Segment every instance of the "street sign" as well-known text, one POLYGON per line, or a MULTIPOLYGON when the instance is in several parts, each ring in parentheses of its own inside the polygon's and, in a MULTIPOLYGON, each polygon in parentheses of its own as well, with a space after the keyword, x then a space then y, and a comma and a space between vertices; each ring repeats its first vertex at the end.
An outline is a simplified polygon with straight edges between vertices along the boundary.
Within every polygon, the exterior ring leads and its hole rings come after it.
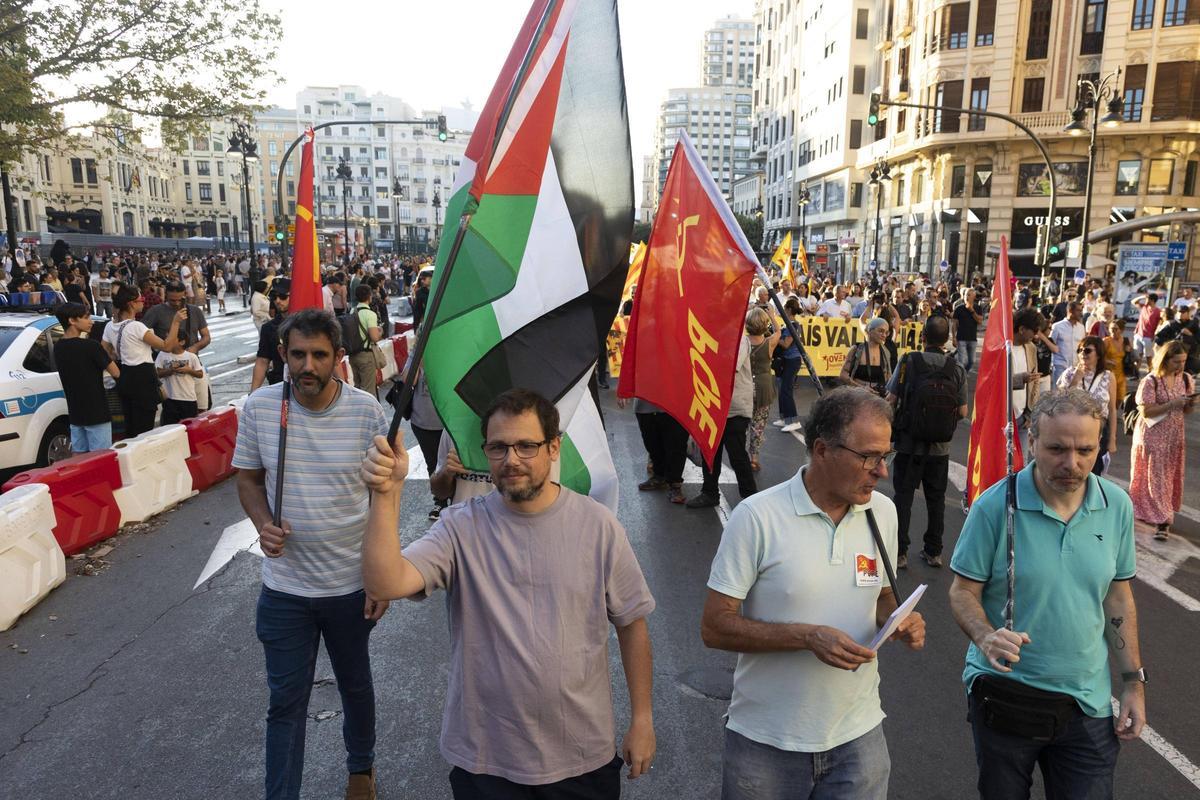
POLYGON ((273 239, 276 232, 276 227, 275 223, 268 223, 267 226, 268 237, 273 239))
POLYGON ((949 270, 950 266, 948 260, 942 259, 939 265, 939 269, 944 272, 949 270))
POLYGON ((296 223, 288 223, 287 230, 290 235, 294 235, 296 230, 296 223))
POLYGON ((1151 273, 1164 272, 1168 258, 1168 243, 1120 243, 1118 247, 1118 261, 1117 270, 1122 274, 1128 271, 1132 271, 1136 273, 1151 273))
POLYGON ((873 259, 869 263, 869 269, 876 270, 878 266, 877 260, 873 259))
POLYGON ((1187 260, 1187 243, 1183 241, 1176 242, 1167 242, 1168 252, 1167 259, 1173 261, 1183 261, 1187 260))
POLYGON ((1086 281, 1087 277, 1087 272, 1084 268, 1080 268, 1075 270, 1074 275, 1074 282, 1079 285, 1081 285, 1086 281))

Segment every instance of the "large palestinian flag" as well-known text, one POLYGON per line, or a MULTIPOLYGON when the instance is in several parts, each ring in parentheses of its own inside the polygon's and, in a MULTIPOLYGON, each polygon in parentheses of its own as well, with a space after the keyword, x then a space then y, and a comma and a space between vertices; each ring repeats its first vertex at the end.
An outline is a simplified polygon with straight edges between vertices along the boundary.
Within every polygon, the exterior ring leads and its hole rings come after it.
POLYGON ((557 402, 564 434, 561 456, 561 483, 616 508, 616 477, 600 415, 588 383, 616 312, 627 269, 633 211, 633 175, 615 0, 535 0, 471 138, 450 199, 434 279, 434 293, 446 274, 446 261, 464 219, 468 224, 440 306, 435 313, 423 361, 434 402, 465 466, 486 471, 488 464, 481 451, 480 416, 496 395, 515 387, 533 389, 557 402))

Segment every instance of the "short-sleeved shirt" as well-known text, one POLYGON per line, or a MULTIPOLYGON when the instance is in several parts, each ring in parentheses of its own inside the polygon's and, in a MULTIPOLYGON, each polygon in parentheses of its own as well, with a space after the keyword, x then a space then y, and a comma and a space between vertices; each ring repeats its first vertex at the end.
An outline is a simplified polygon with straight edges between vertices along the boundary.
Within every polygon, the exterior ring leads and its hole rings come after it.
POLYGON ((608 650, 610 624, 622 628, 652 613, 655 604, 622 526, 604 505, 560 486, 558 499, 545 511, 528 515, 510 509, 496 492, 444 510, 430 532, 404 549, 404 555, 424 577, 426 596, 438 589, 446 589, 451 641, 450 670, 440 743, 443 756, 452 764, 473 773, 493 775, 524 785, 546 784, 590 772, 612 760, 615 747, 608 650))
POLYGON ((353 312, 358 325, 364 347, 368 346, 371 342, 369 333, 371 328, 375 327, 379 327, 379 319, 377 313, 368 305, 364 303, 359 303, 354 307, 353 312))
POLYGON ((153 362, 152 348, 143 339, 149 329, 142 322, 135 320, 126 320, 121 322, 110 322, 105 328, 101 340, 108 343, 113 347, 118 363, 125 366, 134 366, 153 362))
MULTIPOLYGON (((1111 691, 1103 603, 1113 582, 1135 577, 1135 541, 1132 503, 1126 492, 1104 478, 1089 474, 1084 501, 1068 524, 1045 506, 1034 482, 1035 461, 1019 472, 1016 479, 1015 582, 1014 630, 1028 633, 1032 642, 1022 647, 1020 659, 1005 676, 1034 687, 1073 696, 1087 715, 1099 718, 1111 716, 1111 691)), ((986 490, 972 505, 951 560, 951 570, 969 580, 984 583, 981 602, 990 625, 1001 628, 1007 593, 1006 494, 1003 480, 986 490)), ((979 674, 998 674, 973 642, 968 648, 963 679, 968 691, 979 674)))
MULTIPOLYGON (((751 619, 776 623, 803 623, 836 627, 860 643, 868 644, 877 631, 876 606, 886 578, 865 514, 871 508, 891 558, 897 553, 897 518, 893 502, 876 491, 867 505, 853 505, 838 525, 812 501, 804 483, 805 466, 790 480, 745 499, 736 507, 724 531, 707 583, 710 589, 743 601, 742 614, 751 619)), ((727 726, 747 738, 779 749, 801 752, 824 752, 868 733, 884 719, 879 696, 878 659, 865 663, 854 673, 824 664, 811 651, 743 653, 738 656, 727 726)))
MULTIPOLYGON (((949 355, 940 352, 923 351, 916 353, 910 353, 901 358, 891 375, 886 388, 887 392, 899 398, 897 414, 902 416, 907 413, 904 407, 905 397, 908 391, 907 377, 911 359, 918 358, 923 360, 924 374, 944 369, 947 364, 953 364, 952 370, 957 379, 957 405, 960 407, 967 404, 967 382, 965 372, 949 355)), ((903 430, 896 428, 896 450, 901 453, 920 454, 935 456, 948 456, 951 442, 934 442, 916 441, 903 430)))
POLYGON ((979 324, 976 320, 974 314, 982 314, 978 301, 970 307, 965 302, 961 302, 954 307, 953 318, 956 323, 956 340, 972 342, 977 340, 979 324))
MULTIPOLYGON (((292 526, 280 558, 262 560, 262 580, 267 587, 285 593, 308 597, 342 596, 362 589, 361 547, 368 511, 368 493, 360 474, 363 455, 375 435, 386 435, 388 423, 381 406, 368 394, 340 382, 340 394, 323 412, 311 412, 293 399, 289 409, 282 519, 292 526)), ((240 415, 233 467, 264 470, 268 505, 273 511, 278 453, 279 423, 283 383, 261 388, 247 398, 240 415)))
POLYGON ((69 423, 78 426, 87 426, 101 424, 111 421, 103 383, 103 376, 108 365, 112 360, 98 341, 80 337, 64 337, 54 344, 55 362, 67 402, 69 423))
POLYGON ((1076 352, 1081 341, 1087 335, 1082 322, 1073 322, 1067 317, 1051 325, 1049 337, 1058 348, 1058 352, 1054 353, 1052 361, 1053 366, 1065 369, 1073 364, 1077 357, 1076 352))
MULTIPOLYGON (((177 310, 167 303, 161 303, 147 310, 142 318, 142 322, 149 328, 153 330, 158 337, 165 340, 177 310)), ((184 347, 189 347, 199 342, 201 338, 201 331, 207 327, 207 322, 203 310, 195 305, 187 304, 188 319, 180 324, 178 332, 180 338, 184 340, 184 347)))
MULTIPOLYGON (((197 381, 194 376, 186 374, 173 374, 165 377, 160 377, 167 398, 172 400, 186 402, 197 402, 197 381)), ((156 369, 167 369, 177 366, 181 366, 188 369, 202 369, 202 365, 198 356, 193 352, 185 350, 178 354, 165 352, 160 352, 155 361, 156 369)))
POLYGON ((266 375, 268 383, 273 384, 283 380, 284 370, 284 363, 279 351, 279 346, 281 342, 279 329, 285 319, 284 315, 278 315, 265 322, 260 330, 256 358, 262 358, 268 361, 268 367, 266 375))

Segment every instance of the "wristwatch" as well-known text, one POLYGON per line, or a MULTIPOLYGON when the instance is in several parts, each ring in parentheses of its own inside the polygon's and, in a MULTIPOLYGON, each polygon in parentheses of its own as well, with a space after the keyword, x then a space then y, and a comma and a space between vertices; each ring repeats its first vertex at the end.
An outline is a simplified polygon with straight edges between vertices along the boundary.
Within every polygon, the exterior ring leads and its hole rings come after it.
POLYGON ((1126 672, 1121 674, 1122 680, 1127 683, 1129 682, 1136 681, 1146 685, 1147 681, 1147 676, 1144 668, 1139 668, 1138 670, 1131 672, 1126 672))

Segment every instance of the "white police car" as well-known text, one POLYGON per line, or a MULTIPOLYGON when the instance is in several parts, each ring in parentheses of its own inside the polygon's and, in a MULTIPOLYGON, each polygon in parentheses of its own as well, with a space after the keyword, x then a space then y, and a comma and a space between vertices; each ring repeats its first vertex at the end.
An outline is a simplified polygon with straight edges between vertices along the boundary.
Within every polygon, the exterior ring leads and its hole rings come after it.
POLYGON ((53 346, 63 335, 62 327, 54 317, 39 313, 19 311, 0 312, 0 472, 8 474, 16 469, 32 465, 43 466, 71 455, 66 401, 54 361, 53 346))

